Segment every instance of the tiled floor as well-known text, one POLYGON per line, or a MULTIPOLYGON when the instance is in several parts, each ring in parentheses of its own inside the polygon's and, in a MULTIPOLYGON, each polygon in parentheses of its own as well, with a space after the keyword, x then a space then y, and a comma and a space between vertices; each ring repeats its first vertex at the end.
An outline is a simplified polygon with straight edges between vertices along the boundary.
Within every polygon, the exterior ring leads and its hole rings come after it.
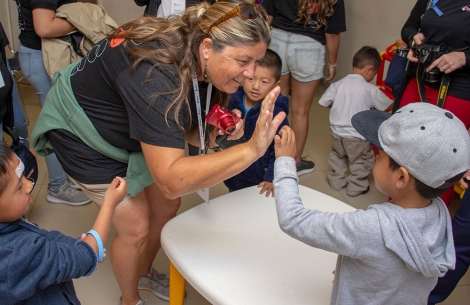
MULTIPOLYGON (((384 202, 388 198, 375 188, 371 174, 371 188, 369 193, 353 198, 346 195, 344 190, 338 192, 331 190, 326 180, 325 175, 330 168, 327 160, 331 145, 328 119, 329 109, 323 108, 317 104, 318 96, 314 100, 310 115, 310 130, 304 154, 309 156, 316 164, 316 170, 312 173, 301 176, 300 180, 301 184, 320 191, 347 203, 358 209, 365 209, 369 204, 384 202)), ((46 201, 46 195, 48 179, 45 163, 43 157, 38 157, 39 169, 40 176, 33 192, 34 201, 28 214, 29 219, 45 229, 52 230, 58 230, 70 236, 78 236, 83 232, 88 231, 95 219, 98 209, 92 204, 79 207, 74 207, 58 204, 53 204, 46 201)), ((79 279, 75 281, 77 293, 83 305, 116 305, 120 296, 119 290, 111 269, 110 260, 106 259, 94 274, 89 277, 79 279)), ((24 97, 30 124, 30 132, 35 123, 40 110, 39 104, 33 88, 25 83, 19 86, 24 97)), ((448 300, 441 304, 452 305, 470 304, 470 272, 468 272, 448 300)), ((200 294, 187 284, 187 297, 184 304, 191 305, 205 305, 210 304, 200 294)), ((184 211, 203 202, 198 195, 192 194, 183 197, 180 212, 184 211)), ((154 267, 161 272, 169 273, 169 262, 164 252, 160 251, 154 263, 154 267)), ((141 291, 141 297, 147 299, 147 305, 168 304, 147 291, 141 291)), ((211 197, 216 197, 228 192, 222 183, 211 188, 211 197)), ((109 250, 115 231, 111 230, 111 235, 106 246, 109 250)), ((451 206, 451 211, 455 211, 458 199, 451 206)), ((318 95, 324 90, 321 86, 318 95)))

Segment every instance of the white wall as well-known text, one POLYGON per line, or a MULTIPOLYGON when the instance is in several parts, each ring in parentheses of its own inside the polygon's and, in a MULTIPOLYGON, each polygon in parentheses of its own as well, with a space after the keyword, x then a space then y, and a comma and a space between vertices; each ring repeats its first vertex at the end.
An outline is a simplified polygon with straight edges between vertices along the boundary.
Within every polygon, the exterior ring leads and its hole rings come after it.
POLYGON ((345 0, 346 12, 347 31, 341 35, 341 41, 336 80, 351 72, 353 54, 363 46, 368 45, 377 48, 380 52, 400 38, 400 32, 416 1, 414 0, 355 0, 349 1, 345 0))
POLYGON ((113 18, 118 25, 120 25, 128 21, 142 16, 144 11, 145 7, 141 7, 137 6, 133 0, 98 0, 97 3, 103 6, 108 14, 113 18))
MULTIPOLYGON (((336 81, 351 71, 352 59, 355 52, 364 45, 369 45, 375 47, 380 51, 382 51, 396 40, 400 38, 400 31, 410 12, 416 0, 345 0, 346 12, 347 31, 341 35, 341 43, 338 62, 336 81)), ((122 24, 129 20, 139 17, 143 14, 144 7, 138 7, 133 0, 98 0, 97 3, 103 6, 111 17, 119 24, 122 24)), ((17 48, 17 37, 19 33, 17 22, 17 14, 15 2, 11 0, 0 0, 0 18, 16 50, 17 48)))

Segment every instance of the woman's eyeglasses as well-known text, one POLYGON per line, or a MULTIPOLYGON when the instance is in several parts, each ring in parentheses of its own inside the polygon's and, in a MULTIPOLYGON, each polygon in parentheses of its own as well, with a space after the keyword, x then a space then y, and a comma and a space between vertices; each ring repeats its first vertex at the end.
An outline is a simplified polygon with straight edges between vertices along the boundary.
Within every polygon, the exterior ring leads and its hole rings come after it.
POLYGON ((32 183, 32 187, 30 193, 31 194, 34 188, 35 184, 35 180, 33 178, 27 177, 25 176, 26 179, 32 183))
POLYGON ((240 4, 222 16, 210 25, 205 34, 207 38, 209 33, 212 28, 229 19, 233 17, 238 16, 244 20, 251 19, 256 19, 258 16, 266 21, 268 20, 268 15, 264 7, 260 4, 255 5, 248 3, 240 3, 240 4))

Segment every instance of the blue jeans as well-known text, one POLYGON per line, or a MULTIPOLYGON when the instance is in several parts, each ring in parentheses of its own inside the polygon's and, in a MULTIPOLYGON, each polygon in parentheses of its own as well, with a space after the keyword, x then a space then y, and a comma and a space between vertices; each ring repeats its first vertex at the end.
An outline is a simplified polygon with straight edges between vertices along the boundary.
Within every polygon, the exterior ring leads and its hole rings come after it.
MULTIPOLYGON (((23 109, 21 103, 16 82, 13 82, 12 94, 14 114, 14 120, 15 134, 23 139, 28 139, 28 132, 27 123, 23 109)), ((7 67, 11 74, 11 70, 8 60, 7 62, 7 67)), ((29 142, 24 143, 29 145, 29 142)))
MULTIPOLYGON (((41 50, 30 49, 20 44, 18 52, 21 70, 23 75, 34 88, 39 99, 41 107, 44 105, 47 94, 51 87, 51 81, 44 66, 41 50)), ((56 189, 58 188, 66 182, 66 175, 55 154, 52 154, 45 157, 48 170, 48 175, 50 180, 49 187, 56 189)))
POLYGON ((452 292, 460 280, 466 273, 470 264, 470 189, 466 191, 464 196, 455 215, 452 220, 452 226, 454 241, 456 256, 456 263, 455 270, 449 270, 444 277, 438 279, 438 281, 434 289, 432 290, 428 299, 428 305, 432 305, 443 302, 452 292))

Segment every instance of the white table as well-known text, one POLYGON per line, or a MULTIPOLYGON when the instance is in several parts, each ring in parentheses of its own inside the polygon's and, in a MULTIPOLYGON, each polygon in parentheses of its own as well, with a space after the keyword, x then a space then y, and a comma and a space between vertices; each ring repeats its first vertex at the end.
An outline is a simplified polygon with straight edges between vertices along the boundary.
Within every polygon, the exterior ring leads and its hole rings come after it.
MULTIPOLYGON (((278 224, 274 198, 260 195, 258 187, 252 187, 215 198, 209 204, 203 203, 177 216, 166 224, 162 232, 162 247, 171 261, 170 272, 170 304, 183 304, 184 288, 185 280, 212 304, 262 305, 311 304, 329 304, 333 277, 332 272, 335 268, 337 254, 317 249, 304 244, 290 237, 281 231, 278 224)), ((323 193, 299 185, 300 194, 306 207, 322 210, 342 213, 356 210, 352 207, 323 193)))

